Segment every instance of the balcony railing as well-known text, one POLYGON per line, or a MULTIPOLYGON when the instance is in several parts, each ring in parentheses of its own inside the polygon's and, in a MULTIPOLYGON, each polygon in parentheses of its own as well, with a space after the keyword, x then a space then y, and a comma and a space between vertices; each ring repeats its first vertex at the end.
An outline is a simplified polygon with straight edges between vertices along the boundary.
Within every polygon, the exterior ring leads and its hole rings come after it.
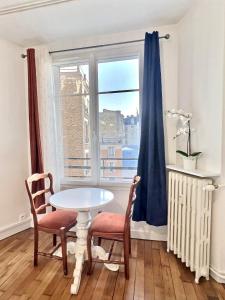
POLYGON ((114 137, 109 138, 111 137, 102 137, 100 141, 102 145, 107 145, 116 144, 120 144, 120 146, 123 142, 123 138, 121 137, 122 138, 114 137))
MULTIPOLYGON (((100 178, 105 181, 109 181, 111 182, 121 180, 129 181, 136 174, 137 166, 137 158, 117 158, 100 158, 101 163, 100 170, 100 178), (116 165, 110 165, 109 162, 112 162, 116 165)), ((66 177, 75 178, 90 178, 92 175, 91 158, 78 158, 71 157, 65 158, 64 167, 64 173, 66 177)))
MULTIPOLYGON (((137 166, 110 166, 106 165, 106 162, 109 161, 121 161, 125 162, 132 161, 137 162, 138 158, 117 158, 113 157, 115 158, 100 158, 101 162, 101 164, 100 169, 105 170, 112 170, 110 169, 118 170, 136 170, 137 168, 137 166)), ((83 165, 77 165, 69 163, 70 164, 64 164, 64 168, 72 169, 89 170, 91 169, 91 166, 87 164, 90 162, 91 158, 75 158, 71 157, 69 158, 65 158, 66 161, 72 161, 70 162, 77 161, 82 161, 87 162, 83 165)))

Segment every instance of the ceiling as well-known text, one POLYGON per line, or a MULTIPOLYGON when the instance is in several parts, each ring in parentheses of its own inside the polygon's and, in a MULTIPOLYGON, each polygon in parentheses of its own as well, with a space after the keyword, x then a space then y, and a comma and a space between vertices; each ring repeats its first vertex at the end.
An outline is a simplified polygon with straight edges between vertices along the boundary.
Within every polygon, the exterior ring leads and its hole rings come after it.
POLYGON ((23 46, 27 46, 54 42, 60 39, 78 38, 96 35, 106 34, 136 30, 152 26, 156 26, 173 24, 179 21, 190 5, 193 0, 0 0, 0 37, 11 41, 23 46))

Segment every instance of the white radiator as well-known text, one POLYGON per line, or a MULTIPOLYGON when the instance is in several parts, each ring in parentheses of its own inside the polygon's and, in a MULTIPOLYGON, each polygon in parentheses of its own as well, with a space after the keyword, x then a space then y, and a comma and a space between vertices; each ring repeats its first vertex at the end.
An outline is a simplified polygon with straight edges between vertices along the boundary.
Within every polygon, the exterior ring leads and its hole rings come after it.
POLYGON ((182 262, 186 263, 186 267, 190 267, 190 271, 195 271, 195 282, 199 284, 199 278, 203 276, 209 279, 210 240, 211 216, 212 192, 203 189, 209 184, 213 184, 211 179, 201 179, 177 172, 169 171, 168 194, 168 228, 167 251, 172 250, 182 262))

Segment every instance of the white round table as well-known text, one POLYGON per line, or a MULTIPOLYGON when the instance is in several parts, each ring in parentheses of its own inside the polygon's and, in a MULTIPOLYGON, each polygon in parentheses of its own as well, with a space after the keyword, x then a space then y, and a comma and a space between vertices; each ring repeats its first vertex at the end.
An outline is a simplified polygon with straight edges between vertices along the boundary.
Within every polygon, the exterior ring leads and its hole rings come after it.
MULTIPOLYGON (((113 193, 107 190, 102 189, 98 188, 78 188, 74 189, 68 189, 57 193, 51 196, 49 200, 50 204, 55 207, 59 209, 70 210, 75 210, 78 212, 76 230, 77 239, 75 243, 69 241, 67 246, 68 250, 71 254, 75 254, 76 262, 75 268, 73 274, 74 280, 71 286, 71 294, 77 294, 79 289, 83 264, 84 260, 87 260, 87 240, 88 228, 89 228, 91 219, 90 212, 92 209, 99 208, 105 205, 110 202, 114 199, 113 193)), ((93 257, 98 257, 103 260, 107 259, 108 255, 102 247, 98 246, 92 246, 92 253, 93 257)), ((108 264, 104 264, 107 268, 113 271, 117 271, 119 267, 118 265, 108 264)), ((61 255, 58 252, 57 255, 61 255)))

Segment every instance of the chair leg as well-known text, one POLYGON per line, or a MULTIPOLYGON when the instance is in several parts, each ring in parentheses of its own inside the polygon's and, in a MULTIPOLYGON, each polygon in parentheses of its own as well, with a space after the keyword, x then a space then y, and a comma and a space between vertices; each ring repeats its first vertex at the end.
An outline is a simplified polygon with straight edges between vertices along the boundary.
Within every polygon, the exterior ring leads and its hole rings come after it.
POLYGON ((91 250, 92 242, 92 235, 88 234, 87 241, 87 245, 88 261, 88 269, 87 274, 90 275, 91 275, 92 271, 92 254, 91 250))
POLYGON ((128 279, 129 279, 129 240, 127 236, 124 240, 124 262, 125 274, 125 278, 128 279))
POLYGON ((34 229, 34 259, 33 263, 35 267, 36 266, 38 265, 38 248, 39 234, 37 229, 34 229))
POLYGON ((61 231, 60 235, 61 241, 62 253, 63 267, 64 275, 67 275, 68 274, 67 261, 67 242, 66 235, 64 231, 61 231))
POLYGON ((129 256, 131 253, 131 236, 130 227, 129 229, 129 237, 128 235, 129 243, 129 256))
POLYGON ((57 235, 55 234, 53 234, 53 246, 56 246, 57 242, 57 235))
POLYGON ((101 237, 98 237, 97 240, 97 245, 100 246, 101 246, 101 237))

